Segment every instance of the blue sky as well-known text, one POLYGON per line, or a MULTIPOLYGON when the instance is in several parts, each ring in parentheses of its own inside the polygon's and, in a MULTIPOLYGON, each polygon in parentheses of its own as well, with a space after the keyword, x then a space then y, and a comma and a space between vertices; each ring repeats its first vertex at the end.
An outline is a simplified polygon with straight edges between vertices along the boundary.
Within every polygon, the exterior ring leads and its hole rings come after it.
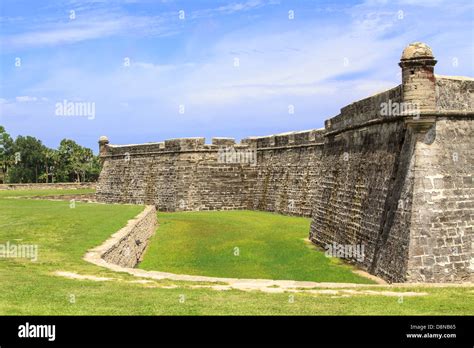
POLYGON ((435 72, 444 75, 474 76, 474 1, 412 0, 382 1, 238 0, 234 1, 202 0, 140 0, 42 1, 2 0, 0 7, 0 122, 11 135, 33 135, 51 147, 57 147, 61 138, 70 138, 97 151, 98 136, 107 135, 113 144, 150 142, 179 137, 205 136, 209 143, 212 136, 246 137, 322 127, 325 119, 337 114, 343 105, 400 84, 399 58, 404 47, 412 41, 422 41, 431 46, 438 61, 435 72), (56 115, 56 104, 65 101, 95 104, 95 117, 56 115))

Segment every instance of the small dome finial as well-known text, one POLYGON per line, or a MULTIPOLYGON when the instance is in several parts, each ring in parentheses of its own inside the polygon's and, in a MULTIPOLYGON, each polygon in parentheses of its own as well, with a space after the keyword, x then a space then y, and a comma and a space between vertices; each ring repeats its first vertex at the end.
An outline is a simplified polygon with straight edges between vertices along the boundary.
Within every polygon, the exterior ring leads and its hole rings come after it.
POLYGON ((99 143, 108 143, 109 141, 108 137, 106 136, 100 136, 99 141, 99 143))
POLYGON ((427 58, 432 59, 434 58, 432 50, 427 44, 420 42, 414 42, 410 44, 403 50, 403 52, 401 58, 401 60, 406 60, 423 58, 427 58))

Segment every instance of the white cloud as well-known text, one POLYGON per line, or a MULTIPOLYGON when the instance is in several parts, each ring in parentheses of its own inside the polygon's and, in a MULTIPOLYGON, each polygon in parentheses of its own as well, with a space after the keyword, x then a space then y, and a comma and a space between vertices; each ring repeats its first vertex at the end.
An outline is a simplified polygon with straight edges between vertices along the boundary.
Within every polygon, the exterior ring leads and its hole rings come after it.
MULTIPOLYGON (((300 27, 298 31, 290 30, 273 34, 263 32, 259 35, 249 35, 252 29, 240 31, 223 38, 214 46, 212 59, 205 64, 198 67, 191 72, 184 84, 183 93, 194 103, 222 103, 237 102, 245 98, 258 99, 267 99, 271 97, 318 96, 322 97, 335 94, 342 85, 351 83, 350 78, 345 78, 340 81, 330 81, 340 76, 354 74, 360 72, 368 72, 366 78, 380 71, 376 67, 383 61, 403 48, 402 39, 397 36, 382 41, 378 37, 384 29, 373 30, 371 26, 357 18, 354 24, 347 27, 322 29, 309 25, 300 27), (239 67, 234 67, 234 58, 239 58, 239 67), (199 89, 194 88, 199 84, 199 89)), ((357 90, 373 92, 366 84, 365 88, 361 87, 357 90)), ((354 85, 361 82, 352 77, 354 85)), ((397 61, 394 61, 392 66, 396 67, 397 61)), ((373 88, 380 89, 378 84, 373 88)), ((396 76, 392 76, 395 82, 396 76)))
POLYGON ((110 35, 116 32, 120 25, 120 23, 115 21, 107 21, 109 22, 93 23, 89 26, 77 27, 64 27, 56 29, 37 32, 31 32, 7 37, 4 41, 7 47, 14 48, 21 48, 25 47, 51 45, 76 42, 110 35))
POLYGON ((173 30, 167 25, 161 16, 121 16, 117 14, 99 15, 101 14, 91 14, 68 22, 52 23, 47 22, 43 25, 30 28, 25 32, 6 35, 2 39, 5 49, 11 50, 15 50, 33 47, 50 46, 72 43, 118 35, 163 36, 167 36, 173 34, 173 30))
POLYGON ((17 102, 34 102, 38 100, 38 98, 37 97, 27 96, 17 96, 16 99, 17 102))
POLYGON ((162 74, 161 73, 182 69, 180 68, 193 67, 197 64, 194 63, 174 64, 158 64, 147 62, 132 62, 131 65, 132 68, 144 69, 150 72, 162 74))
POLYGON ((234 3, 216 8, 216 12, 219 12, 227 14, 231 14, 240 11, 244 11, 264 6, 264 2, 260 0, 251 0, 244 2, 234 3))
POLYGON ((258 9, 268 5, 275 5, 279 3, 274 1, 254 0, 249 0, 247 1, 239 2, 235 2, 217 7, 213 8, 203 9, 194 11, 189 14, 189 18, 194 19, 198 19, 212 17, 218 15, 229 15, 234 14, 238 12, 242 12, 247 11, 258 9))
POLYGON ((286 97, 298 97, 321 96, 325 95, 330 96, 334 94, 337 90, 335 86, 278 86, 271 85, 267 86, 248 86, 236 87, 238 86, 219 88, 210 88, 203 90, 190 91, 187 95, 186 98, 190 103, 203 105, 208 104, 233 104, 243 99, 252 100, 257 100, 286 97))

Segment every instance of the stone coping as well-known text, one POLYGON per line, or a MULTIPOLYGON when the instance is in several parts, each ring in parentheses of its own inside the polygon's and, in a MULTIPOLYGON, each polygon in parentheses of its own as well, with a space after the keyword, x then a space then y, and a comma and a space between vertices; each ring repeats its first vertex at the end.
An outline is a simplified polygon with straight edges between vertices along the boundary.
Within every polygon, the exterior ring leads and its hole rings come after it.
POLYGON ((444 75, 434 74, 436 79, 456 80, 469 81, 474 81, 474 79, 473 77, 461 76, 452 76, 444 75))
MULTIPOLYGON (((104 260, 108 255, 119 248, 123 248, 127 246, 126 242, 130 239, 134 239, 134 235, 139 234, 145 235, 145 240, 141 241, 144 245, 139 252, 139 255, 129 254, 130 258, 133 259, 133 266, 136 266, 138 260, 142 255, 147 246, 149 237, 153 234, 157 224, 156 210, 155 206, 147 205, 144 210, 135 217, 127 222, 127 225, 115 233, 102 244, 101 245, 90 250, 83 258, 87 261, 101 266, 106 265, 115 265, 113 266, 122 267, 104 260), (150 213, 154 216, 154 220, 149 231, 143 231, 139 229, 139 224, 149 217, 150 213)), ((127 256, 125 252, 118 250, 123 255, 127 256)))

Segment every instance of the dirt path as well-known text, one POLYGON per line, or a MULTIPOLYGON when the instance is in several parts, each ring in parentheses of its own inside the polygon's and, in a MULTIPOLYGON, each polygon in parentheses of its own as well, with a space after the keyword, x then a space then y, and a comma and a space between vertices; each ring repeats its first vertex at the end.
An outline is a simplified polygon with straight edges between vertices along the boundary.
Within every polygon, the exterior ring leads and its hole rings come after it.
MULTIPOLYGON (((381 289, 388 288, 411 287, 421 285, 427 286, 427 284, 365 284, 321 282, 284 280, 256 279, 223 278, 215 277, 187 275, 156 271, 148 271, 139 269, 122 267, 117 265, 108 263, 93 252, 88 252, 83 259, 98 266, 106 268, 115 272, 123 272, 140 278, 144 278, 142 283, 146 284, 150 287, 162 287, 146 281, 146 279, 151 280, 173 280, 190 282, 190 287, 195 288, 208 288, 219 291, 223 291, 235 289, 245 291, 260 291, 268 293, 295 293, 302 292, 316 294, 322 294, 346 297, 356 295, 368 295, 404 297, 419 296, 425 296, 429 294, 425 292, 404 291, 393 291, 390 289, 381 289), (201 285, 203 284, 194 285, 193 282, 197 282, 216 283, 217 284, 201 285)), ((75 279, 111 280, 110 278, 94 279, 94 276, 80 275, 69 272, 57 271, 56 275, 62 276, 75 279)), ((474 286, 474 284, 432 284, 436 286, 474 286)))
MULTIPOLYGON (((339 283, 315 283, 309 282, 279 281, 259 279, 246 279, 218 278, 182 275, 175 275, 179 281, 197 281, 194 279, 199 279, 199 281, 219 280, 220 283, 227 283, 224 285, 190 285, 190 288, 207 288, 218 291, 225 291, 235 289, 246 291, 260 291, 268 293, 306 293, 326 295, 331 295, 334 297, 348 297, 356 295, 389 296, 392 297, 402 297, 425 296, 429 294, 425 292, 418 292, 408 291, 404 292, 398 291, 389 291, 362 289, 350 289, 338 288, 341 286, 346 286, 349 284, 339 283), (314 289, 314 284, 323 287, 331 287, 331 289, 314 289)), ((118 281, 121 279, 113 278, 99 277, 92 275, 81 275, 74 272, 60 271, 55 271, 55 275, 71 279, 98 281, 118 281)), ((141 280, 127 281, 129 283, 140 283, 152 288, 177 288, 177 285, 160 285, 148 279, 139 279, 141 280)), ((152 272, 157 274, 147 276, 152 279, 170 279, 170 273, 156 272, 152 272)), ((136 275, 142 277, 144 274, 136 275)))

